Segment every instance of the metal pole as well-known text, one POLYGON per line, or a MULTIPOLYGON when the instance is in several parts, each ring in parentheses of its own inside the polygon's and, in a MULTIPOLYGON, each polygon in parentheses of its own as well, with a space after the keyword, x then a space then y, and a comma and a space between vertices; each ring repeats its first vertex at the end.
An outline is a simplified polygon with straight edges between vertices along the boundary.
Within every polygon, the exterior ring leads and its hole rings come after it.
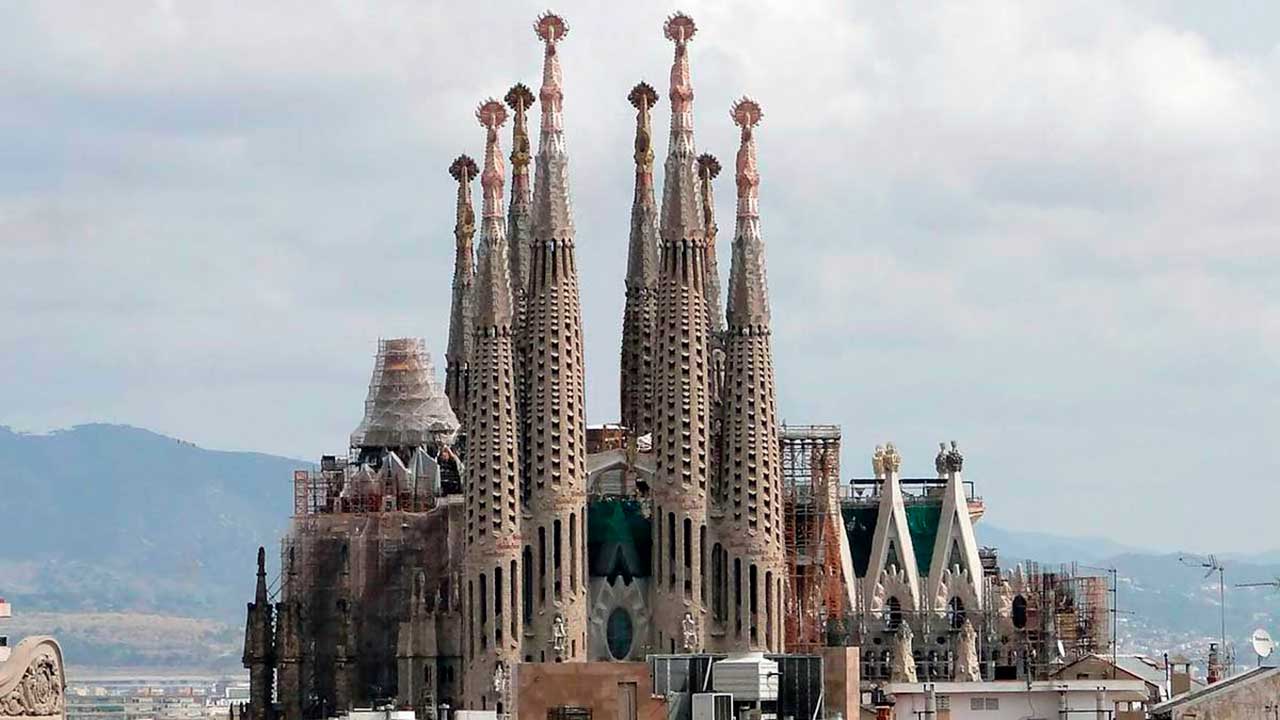
POLYGON ((1118 620, 1118 569, 1113 567, 1110 570, 1112 582, 1112 587, 1111 591, 1112 597, 1112 662, 1111 679, 1116 680, 1116 668, 1118 660, 1118 640, 1117 636, 1118 620))
MULTIPOLYGON (((1227 653, 1227 648, 1225 640, 1225 598, 1224 569, 1220 564, 1218 568, 1220 584, 1220 618, 1221 648, 1223 653, 1227 653)), ((1230 667, 1229 673, 1234 671, 1234 667, 1230 667)), ((1231 664, 1234 665, 1234 659, 1231 664)))

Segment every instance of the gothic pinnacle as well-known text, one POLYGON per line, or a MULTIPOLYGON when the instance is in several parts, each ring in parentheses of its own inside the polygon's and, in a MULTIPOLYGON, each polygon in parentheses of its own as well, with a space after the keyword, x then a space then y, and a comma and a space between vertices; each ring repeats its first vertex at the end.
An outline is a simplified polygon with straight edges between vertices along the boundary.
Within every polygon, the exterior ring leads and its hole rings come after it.
POLYGON ((531 184, 529 168, 533 156, 527 129, 527 112, 536 100, 531 90, 522 83, 516 83, 505 96, 504 100, 514 113, 511 159, 512 168, 512 184, 508 220, 511 280, 516 297, 516 326, 522 325, 524 297, 527 286, 529 267, 530 243, 532 239, 531 214, 533 189, 531 184))
POLYGON ((740 331, 750 328, 767 331, 770 317, 763 254, 763 243, 759 226, 758 192, 760 179, 757 164, 754 128, 762 118, 762 112, 758 103, 748 98, 742 98, 733 105, 730 116, 741 129, 741 144, 736 156, 737 216, 730 287, 729 323, 732 331, 740 331))
POLYGON ((446 352, 446 391, 451 407, 461 421, 465 412, 468 381, 468 365, 474 338, 472 337, 474 268, 473 238, 475 231, 475 217, 471 197, 471 180, 480 173, 474 160, 465 154, 455 159, 449 168, 450 175, 458 182, 455 229, 455 258, 448 344, 446 352))
POLYGON ((631 91, 627 98, 637 110, 634 151, 635 183, 629 241, 621 360, 620 365, 620 402, 622 423, 637 436, 652 431, 653 409, 653 334, 655 325, 659 262, 657 215, 653 186, 653 159, 650 110, 658 99, 658 94, 650 84, 640 82, 631 91))
POLYGON ((669 97, 671 104, 671 121, 667 160, 664 165, 665 176, 661 220, 661 231, 664 241, 703 239, 703 221, 700 198, 698 191, 692 114, 694 97, 687 46, 696 32, 696 25, 690 17, 682 13, 675 13, 664 22, 664 35, 675 44, 674 57, 670 73, 669 97))
POLYGON ((539 96, 542 106, 539 144, 535 176, 534 199, 534 234, 536 240, 544 242, 551 239, 558 241, 571 241, 574 233, 572 215, 568 191, 568 161, 564 139, 562 106, 563 100, 562 74, 557 46, 568 32, 568 26, 562 17, 548 12, 540 16, 533 27, 544 45, 543 73, 539 96))
POLYGON ((478 309, 475 324, 480 328, 503 327, 509 328, 511 321, 511 295, 506 252, 505 224, 503 217, 504 162, 501 153, 498 129, 506 122, 507 112, 502 103, 493 98, 482 103, 475 115, 486 131, 486 146, 481 181, 483 196, 481 212, 481 245, 477 289, 478 309))

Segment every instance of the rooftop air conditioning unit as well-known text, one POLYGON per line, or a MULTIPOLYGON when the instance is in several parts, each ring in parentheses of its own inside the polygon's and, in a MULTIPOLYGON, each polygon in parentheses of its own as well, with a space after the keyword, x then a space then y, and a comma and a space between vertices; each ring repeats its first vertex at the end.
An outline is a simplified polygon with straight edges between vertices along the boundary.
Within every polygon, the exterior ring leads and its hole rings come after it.
POLYGON ((733 720, 733 695, 728 693, 698 693, 693 695, 692 710, 692 720, 733 720))

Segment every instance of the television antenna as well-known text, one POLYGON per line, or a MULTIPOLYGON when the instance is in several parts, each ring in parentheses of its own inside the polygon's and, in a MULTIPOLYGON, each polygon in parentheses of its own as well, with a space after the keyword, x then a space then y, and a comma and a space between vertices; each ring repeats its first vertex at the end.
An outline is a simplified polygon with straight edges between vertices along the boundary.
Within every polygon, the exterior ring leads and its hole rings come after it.
POLYGON ((1226 652, 1225 611, 1225 587, 1224 574, 1225 568, 1214 553, 1206 556, 1186 555, 1179 556, 1179 562, 1189 567, 1198 567, 1206 570, 1204 577, 1206 579, 1217 572, 1219 581, 1220 607, 1220 634, 1221 648, 1226 652))
POLYGON ((1280 576, 1272 580, 1260 582, 1240 583, 1234 584, 1234 587, 1243 588, 1270 587, 1280 589, 1280 576))

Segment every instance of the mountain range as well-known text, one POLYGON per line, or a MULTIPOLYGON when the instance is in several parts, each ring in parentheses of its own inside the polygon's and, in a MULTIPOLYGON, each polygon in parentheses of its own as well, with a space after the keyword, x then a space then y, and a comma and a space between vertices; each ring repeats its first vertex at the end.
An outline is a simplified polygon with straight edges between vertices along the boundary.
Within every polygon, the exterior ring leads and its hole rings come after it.
MULTIPOLYGON (((15 635, 49 631, 63 640, 71 666, 230 669, 237 665, 245 604, 252 597, 255 548, 266 545, 270 559, 290 516, 292 470, 312 467, 309 462, 256 453, 216 451, 132 426, 93 424, 45 434, 25 434, 0 427, 0 498, 4 527, 0 549, 0 595, 14 603, 15 615, 5 631, 15 635)), ((1221 633, 1217 576, 1180 562, 1180 552, 1136 548, 1106 540, 1007 530, 983 520, 977 527, 980 544, 997 547, 1004 568, 1028 559, 1047 564, 1074 562, 1118 569, 1118 635, 1122 651, 1169 652, 1203 659, 1209 642, 1221 633)), ((1246 638, 1254 627, 1275 628, 1280 590, 1226 587, 1228 636, 1246 664, 1253 662, 1246 638)), ((1280 551, 1258 555, 1225 555, 1227 584, 1280 577, 1280 551)))

